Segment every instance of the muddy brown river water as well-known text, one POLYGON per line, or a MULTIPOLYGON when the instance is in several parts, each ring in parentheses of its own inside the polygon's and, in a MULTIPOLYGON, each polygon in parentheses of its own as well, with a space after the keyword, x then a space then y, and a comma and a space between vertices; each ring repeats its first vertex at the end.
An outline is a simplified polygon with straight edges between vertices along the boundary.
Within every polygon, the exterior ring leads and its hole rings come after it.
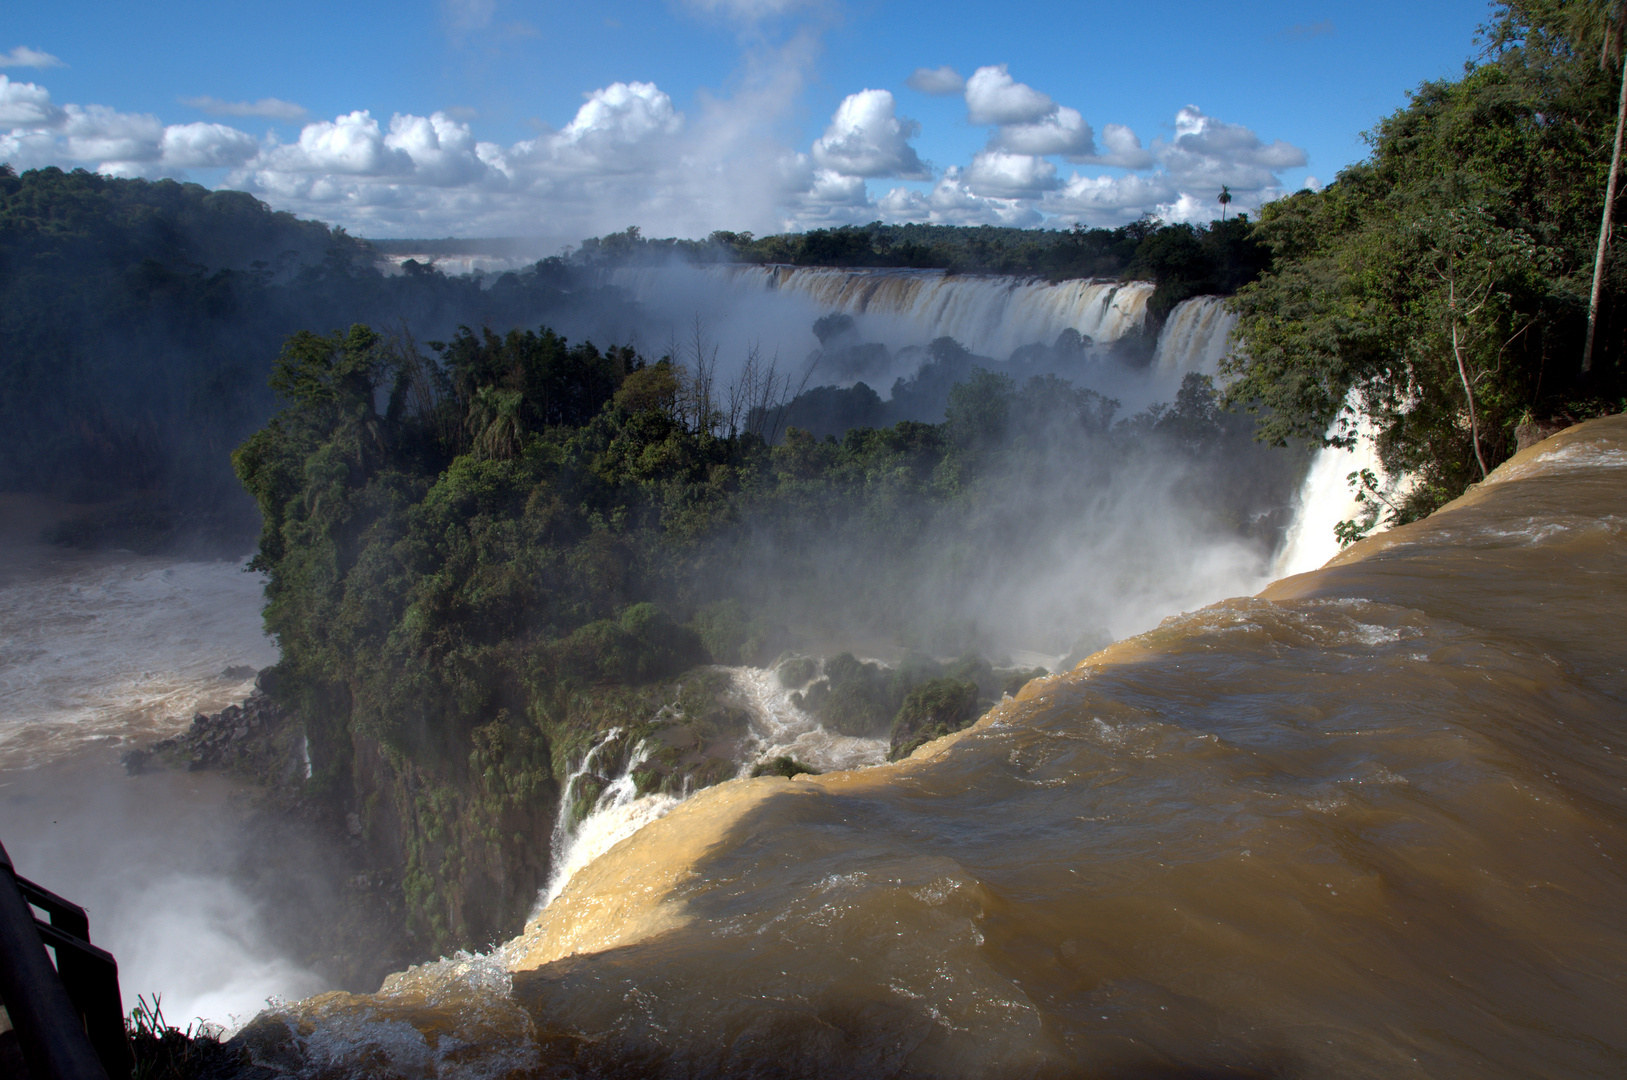
POLYGON ((825 776, 735 781, 701 793, 584 867, 517 940, 490 956, 446 961, 392 977, 378 996, 325 995, 265 1016, 248 1034, 257 1055, 304 1075, 1608 1077, 1627 1072, 1627 521, 1627 418, 1583 424, 1524 453, 1436 516, 1358 545, 1321 570, 1177 618, 1028 688, 975 726, 898 764, 825 776))

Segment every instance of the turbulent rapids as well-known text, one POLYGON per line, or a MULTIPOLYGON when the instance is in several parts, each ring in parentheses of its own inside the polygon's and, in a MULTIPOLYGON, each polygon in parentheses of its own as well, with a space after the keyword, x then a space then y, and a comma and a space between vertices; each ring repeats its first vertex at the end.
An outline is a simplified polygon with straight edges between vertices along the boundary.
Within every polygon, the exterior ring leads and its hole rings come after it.
POLYGON ((1627 418, 1583 424, 1524 452, 1435 516, 1364 542, 1321 569, 1168 621, 1091 657, 1072 672, 1035 681, 976 725, 899 763, 809 777, 736 780, 699 793, 582 867, 522 935, 489 956, 456 958, 394 975, 375 996, 326 995, 265 1014, 244 1036, 258 1060, 301 1075, 1548 1076, 1619 1076, 1626 1066, 1627 796, 1619 619, 1627 583, 1627 418))

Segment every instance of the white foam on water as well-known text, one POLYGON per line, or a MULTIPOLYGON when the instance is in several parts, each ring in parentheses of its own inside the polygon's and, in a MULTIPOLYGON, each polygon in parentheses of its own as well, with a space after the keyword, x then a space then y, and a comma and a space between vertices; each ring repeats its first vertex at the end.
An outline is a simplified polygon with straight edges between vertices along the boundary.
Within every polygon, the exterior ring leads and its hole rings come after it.
POLYGON ((823 773, 872 766, 885 762, 889 747, 888 739, 856 737, 828 731, 813 717, 797 707, 791 699, 791 694, 806 687, 783 688, 775 671, 763 668, 733 667, 727 669, 737 694, 752 715, 752 742, 746 764, 786 755, 823 773))

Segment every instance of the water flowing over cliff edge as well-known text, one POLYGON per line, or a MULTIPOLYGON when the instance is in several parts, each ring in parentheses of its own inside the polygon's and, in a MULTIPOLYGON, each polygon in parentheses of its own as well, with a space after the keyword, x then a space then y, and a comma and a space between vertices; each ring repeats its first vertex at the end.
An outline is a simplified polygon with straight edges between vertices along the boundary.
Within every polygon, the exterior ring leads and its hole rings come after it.
POLYGON ((1359 544, 1322 569, 1180 617, 1093 656, 1073 672, 1036 681, 969 730, 927 746, 906 762, 825 776, 734 781, 700 793, 582 869, 521 936, 490 956, 454 958, 391 977, 377 996, 324 995, 264 1016, 246 1035, 259 1059, 308 1075, 632 1075, 1023 1075, 1608 1076, 1626 1066, 1627 964, 1627 766, 1621 750, 1627 681, 1617 620, 1627 593, 1627 417, 1584 424, 1520 454, 1467 495, 1428 519, 1359 544))
MULTIPOLYGON (((1144 330, 1155 285, 1150 282, 1082 279, 1057 282, 999 275, 960 275, 937 270, 674 264, 617 269, 605 278, 642 306, 638 319, 627 325, 604 328, 615 337, 645 339, 658 346, 669 336, 683 343, 698 317, 705 330, 723 343, 723 355, 741 354, 752 344, 793 364, 818 343, 811 328, 817 318, 831 313, 854 318, 861 338, 897 349, 949 336, 974 353, 1004 361, 1024 346, 1051 345, 1068 330, 1101 347, 1144 330)), ((1228 336, 1237 319, 1218 296, 1198 296, 1181 302, 1167 315, 1153 348, 1151 374, 1176 381, 1188 371, 1212 374, 1228 346, 1228 336)), ((912 375, 915 360, 896 368, 865 374, 883 391, 893 375, 912 375)), ((832 378, 832 372, 819 370, 814 381, 832 378)))

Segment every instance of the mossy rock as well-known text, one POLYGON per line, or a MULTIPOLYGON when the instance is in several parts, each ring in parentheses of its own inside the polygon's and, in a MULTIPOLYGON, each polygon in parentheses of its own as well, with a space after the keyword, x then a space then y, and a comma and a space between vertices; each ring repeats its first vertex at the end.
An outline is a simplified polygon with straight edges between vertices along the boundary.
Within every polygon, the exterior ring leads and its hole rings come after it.
POLYGON ((776 669, 777 681, 782 688, 793 689, 804 687, 819 673, 819 662, 812 656, 793 656, 782 661, 776 669))
POLYGON ((732 759, 717 757, 708 757, 691 773, 693 790, 699 790, 734 778, 739 770, 737 764, 732 759))
POLYGON ((1002 678, 1001 690, 1003 695, 1010 695, 1014 696, 1029 682, 1037 678, 1044 678, 1050 673, 1042 666, 1029 669, 1009 669, 998 673, 1002 678))
POLYGON ((906 697, 894 719, 891 732, 889 760, 899 760, 927 742, 965 728, 979 715, 979 688, 975 682, 947 677, 929 681, 914 688, 906 697))
POLYGON ((787 755, 782 755, 756 765, 751 772, 751 777, 778 776, 789 778, 800 774, 818 775, 820 771, 787 755))

